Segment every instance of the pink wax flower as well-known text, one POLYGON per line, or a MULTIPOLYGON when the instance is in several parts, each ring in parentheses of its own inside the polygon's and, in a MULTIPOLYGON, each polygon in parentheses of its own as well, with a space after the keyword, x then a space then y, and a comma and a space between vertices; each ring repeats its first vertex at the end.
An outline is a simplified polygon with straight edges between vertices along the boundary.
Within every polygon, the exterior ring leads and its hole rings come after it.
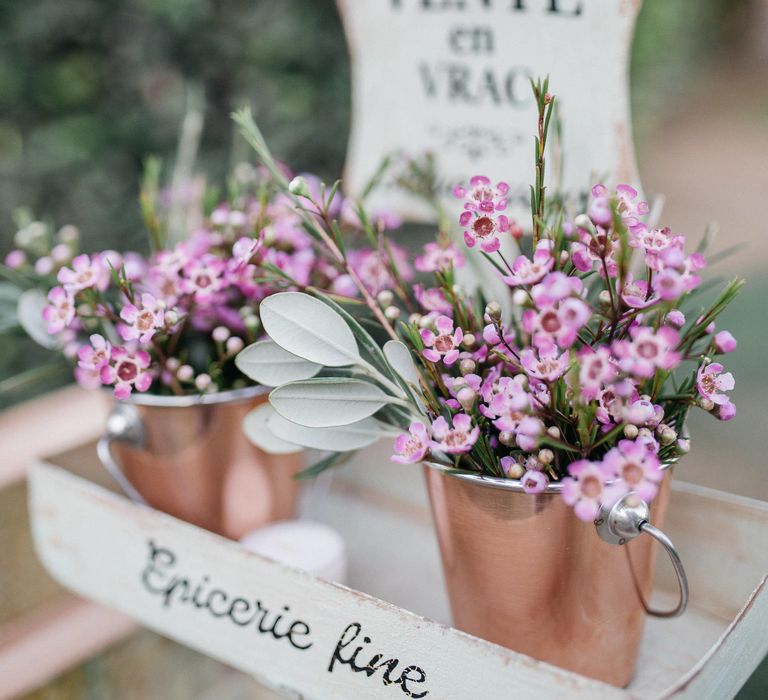
POLYGON ((583 288, 583 284, 582 280, 574 276, 570 276, 558 271, 547 274, 541 282, 533 286, 531 290, 531 297, 537 308, 542 308, 552 306, 566 298, 581 294, 583 288))
POLYGON ((736 384, 733 375, 729 372, 723 374, 724 366, 718 363, 709 363, 711 364, 701 366, 697 373, 697 387, 701 396, 712 401, 716 405, 724 404, 730 400, 723 392, 732 390, 736 384))
POLYGON ((258 238, 244 237, 240 237, 234 244, 232 250, 233 259, 240 265, 248 265, 261 247, 264 240, 264 231, 262 231, 258 238))
POLYGON ((545 347, 555 343, 562 348, 569 348, 576 340, 577 334, 590 318, 590 310, 585 302, 577 298, 568 298, 559 303, 557 307, 542 308, 540 311, 526 310, 522 317, 522 324, 525 331, 533 336, 533 342, 536 347, 545 347))
POLYGON ((185 276, 181 279, 180 287, 183 292, 194 295, 196 301, 203 302, 210 301, 223 286, 223 275, 226 267, 224 261, 211 254, 205 254, 199 258, 195 258, 186 263, 183 270, 185 276))
POLYGON ((535 494, 544 492, 549 484, 549 479, 542 471, 528 469, 523 475, 520 480, 525 493, 530 494, 535 494))
POLYGON ((395 440, 394 447, 396 454, 391 457, 391 461, 401 463, 416 463, 422 461, 425 457, 429 449, 430 443, 429 435, 426 426, 420 422, 414 422, 408 427, 408 432, 401 435, 395 440))
POLYGON ((461 185, 454 188, 454 196, 461 199, 465 199, 464 210, 459 219, 460 226, 465 227, 464 239, 467 246, 471 248, 479 243, 482 250, 488 254, 499 250, 501 244, 498 237, 498 233, 507 233, 510 229, 510 222, 507 215, 497 213, 506 210, 508 203, 507 197, 509 190, 509 184, 500 181, 494 188, 488 178, 484 176, 474 176, 470 181, 470 190, 461 185))
POLYGON ((88 255, 82 254, 72 259, 72 268, 62 267, 59 271, 57 276, 58 280, 67 291, 74 294, 85 289, 94 287, 102 291, 108 286, 110 280, 109 271, 98 258, 91 259, 88 255))
POLYGON ((595 520, 600 510, 601 505, 609 506, 608 499, 614 495, 606 492, 606 482, 614 476, 614 472, 602 463, 597 463, 586 460, 579 460, 568 465, 569 476, 562 480, 562 497, 566 504, 574 507, 574 513, 580 520, 587 521, 595 520))
POLYGON ((568 351, 558 355, 558 349, 554 344, 540 348, 538 351, 528 347, 521 353, 521 364, 529 376, 544 381, 553 382, 563 375, 568 369, 570 362, 568 351))
POLYGON ((463 268, 466 263, 466 259, 459 249, 452 243, 443 244, 433 242, 425 244, 423 254, 415 259, 414 264, 415 269, 421 272, 434 272, 443 270, 463 268))
POLYGON ((74 368, 73 372, 75 380, 82 388, 89 390, 95 390, 102 386, 102 383, 100 375, 100 370, 92 369, 86 369, 78 365, 74 368))
POLYGON ((49 305, 44 308, 42 312, 43 319, 46 321, 48 333, 55 334, 60 332, 71 325, 75 316, 75 304, 73 296, 62 287, 54 287, 48 294, 49 305))
POLYGON ((679 334, 677 330, 664 326, 656 331, 652 328, 641 326, 635 326, 630 331, 632 342, 620 341, 613 343, 613 351, 618 360, 618 364, 621 370, 637 377, 646 378, 653 377, 657 369, 671 370, 681 363, 681 354, 673 349, 679 344, 679 334))
POLYGON ((733 335, 728 331, 720 331, 715 336, 714 341, 717 351, 724 354, 732 352, 737 348, 737 341, 733 335))
POLYGON ((413 289, 414 295, 419 304, 428 312, 435 311, 441 314, 452 314, 453 310, 452 304, 448 301, 443 290, 439 287, 431 288, 425 288, 419 284, 414 284, 413 289))
POLYGON ((617 272, 617 264, 615 260, 617 245, 610 233, 598 226, 594 235, 578 227, 576 231, 578 240, 571 245, 572 261, 578 271, 587 272, 593 270, 596 264, 600 276, 605 278, 605 270, 607 268, 609 276, 615 276, 617 272), (605 268, 602 261, 605 260, 605 268))
POLYGON ((637 426, 656 427, 662 421, 664 413, 663 409, 660 405, 654 404, 648 400, 639 398, 623 406, 621 410, 621 415, 623 422, 637 426))
POLYGON ((91 345, 84 345, 80 347, 77 354, 78 358, 78 366, 82 369, 97 374, 104 367, 109 364, 111 357, 112 346, 104 337, 98 334, 92 334, 89 339, 91 345))
POLYGON ((636 281, 630 273, 620 294, 623 302, 631 308, 638 309, 646 308, 655 304, 658 300, 658 298, 649 293, 648 283, 644 280, 638 279, 636 281))
MULTIPOLYGON (((365 286, 374 296, 378 295, 381 291, 394 289, 395 282, 390 272, 390 259, 386 251, 364 249, 360 250, 348 251, 348 261, 365 286)), ((390 242, 388 246, 395 267, 400 277, 405 281, 411 281, 413 273, 408 261, 408 255, 402 247, 390 242)))
POLYGON ((450 366, 458 359, 460 351, 459 347, 463 339, 463 332, 461 328, 454 329, 454 324, 452 319, 446 316, 439 316, 435 322, 437 334, 427 329, 421 329, 420 335, 426 347, 422 351, 422 355, 431 362, 443 361, 446 366, 450 366))
POLYGON ((658 484, 662 481, 664 474, 657 455, 647 449, 645 445, 640 442, 628 440, 621 440, 616 447, 610 449, 603 457, 603 467, 615 475, 615 480, 609 485, 608 489, 610 496, 608 500, 614 503, 626 493, 631 491, 636 493, 643 501, 649 502, 655 497, 658 491, 658 484))
POLYGON ((690 278, 687 279, 676 270, 669 268, 665 268, 657 273, 653 280, 653 290, 662 299, 666 301, 673 301, 679 298, 688 289, 690 282, 690 278))
POLYGON ((143 344, 149 343, 157 330, 163 328, 165 324, 164 304, 160 302, 152 295, 144 292, 141 297, 141 309, 128 302, 120 312, 120 317, 125 321, 127 325, 120 324, 119 329, 122 338, 127 341, 136 340, 143 344))
POLYGON ((140 392, 145 392, 150 388, 152 381, 152 376, 148 369, 151 363, 150 355, 146 352, 141 350, 131 353, 125 347, 120 346, 112 348, 111 363, 102 367, 100 371, 101 380, 103 384, 114 385, 114 394, 117 399, 127 399, 134 388, 140 392))
POLYGON ((736 406, 729 400, 728 400, 721 404, 716 404, 713 413, 719 420, 726 421, 732 420, 736 415, 736 406))
POLYGON ((604 346, 594 349, 586 345, 579 353, 579 378, 581 397, 588 401, 596 399, 604 386, 611 383, 616 376, 617 370, 613 363, 609 350, 604 346))
POLYGON ((504 281, 510 286, 522 286, 536 284, 551 270, 554 264, 553 252, 553 241, 546 239, 541 241, 537 244, 532 261, 523 255, 517 257, 512 266, 512 274, 504 277, 504 281))
POLYGON ((452 417, 452 426, 448 424, 444 417, 440 416, 432 423, 431 430, 433 439, 430 444, 433 449, 450 454, 457 454, 469 452, 479 437, 480 430, 478 426, 472 426, 472 420, 470 416, 462 413, 452 417))

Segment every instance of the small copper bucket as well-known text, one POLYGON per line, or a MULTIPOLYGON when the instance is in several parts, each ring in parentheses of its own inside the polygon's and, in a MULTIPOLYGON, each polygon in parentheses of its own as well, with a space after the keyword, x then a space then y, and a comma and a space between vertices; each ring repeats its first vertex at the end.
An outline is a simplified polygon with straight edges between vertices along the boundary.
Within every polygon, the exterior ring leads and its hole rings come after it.
POLYGON ((263 386, 249 388, 196 396, 173 397, 135 394, 128 401, 116 401, 107 422, 106 432, 98 444, 98 453, 103 464, 129 497, 221 535, 234 539, 270 522, 294 517, 298 488, 294 476, 301 467, 300 455, 271 455, 260 450, 248 441, 242 430, 242 422, 247 413, 268 398, 263 386))
MULTIPOLYGON (((622 687, 632 680, 646 613, 672 617, 681 613, 687 603, 687 581, 670 540, 647 522, 662 523, 669 502, 671 475, 667 473, 649 516, 646 503, 626 496, 621 503, 645 506, 644 514, 636 519, 637 530, 653 535, 627 542, 634 534, 607 536, 614 544, 605 541, 594 525, 577 519, 561 497, 556 483, 537 496, 524 493, 519 482, 448 472, 438 465, 426 465, 424 469, 455 626, 465 632, 583 675, 622 687), (680 584, 681 602, 675 610, 664 612, 651 611, 645 603, 652 587, 657 549, 654 537, 671 553, 680 584)), ((602 513, 598 522, 606 528, 610 513, 602 513)))

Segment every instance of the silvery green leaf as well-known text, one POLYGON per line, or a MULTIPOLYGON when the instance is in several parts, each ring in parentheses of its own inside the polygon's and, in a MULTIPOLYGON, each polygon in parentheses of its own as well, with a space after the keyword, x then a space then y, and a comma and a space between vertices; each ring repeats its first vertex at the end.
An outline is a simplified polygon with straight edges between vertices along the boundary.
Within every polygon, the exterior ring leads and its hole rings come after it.
POLYGON ((378 421, 371 417, 343 426, 318 428, 314 428, 298 425, 286 419, 279 414, 275 412, 268 419, 267 423, 270 430, 279 438, 292 441, 305 447, 338 452, 345 452, 359 449, 369 446, 383 436, 382 429, 378 421))
POLYGON ((412 355, 406 345, 400 341, 390 340, 384 345, 383 350, 385 356, 389 364, 402 379, 408 383, 417 386, 419 385, 419 374, 414 363, 412 355))
POLYGON ((290 421, 306 427, 326 427, 347 425, 370 416, 387 404, 395 400, 376 385, 360 379, 327 377, 294 382, 280 386, 270 393, 270 402, 277 412, 290 421))
POLYGON ((288 454, 301 451, 303 448, 295 444, 277 437, 271 430, 267 423, 269 418, 276 413, 270 404, 263 404, 246 415, 242 424, 243 431, 248 439, 255 445, 266 452, 274 454, 288 454))
POLYGON ((59 348, 59 342, 56 337, 48 333, 46 325, 42 315, 43 309, 49 304, 46 297, 39 289, 30 289, 23 292, 19 298, 17 308, 17 315, 19 323, 29 336, 40 345, 49 349, 59 348))
POLYGON ((353 334, 342 317, 323 302, 306 294, 295 292, 282 292, 269 297, 260 304, 259 311, 263 325, 271 339, 287 351, 311 362, 330 367, 348 366, 360 360, 359 350, 353 334))
POLYGON ((287 351, 271 340, 262 340, 248 346, 239 353, 234 362, 241 372, 253 380, 263 385, 275 387, 288 382, 305 379, 313 377, 322 369, 321 365, 310 362, 287 351))

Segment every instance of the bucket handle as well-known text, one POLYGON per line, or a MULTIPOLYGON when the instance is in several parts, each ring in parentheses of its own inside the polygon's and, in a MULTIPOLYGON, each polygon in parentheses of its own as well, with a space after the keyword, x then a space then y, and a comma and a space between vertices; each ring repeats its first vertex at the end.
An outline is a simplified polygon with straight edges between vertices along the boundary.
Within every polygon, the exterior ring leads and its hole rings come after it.
POLYGON ((113 442, 119 441, 135 447, 140 447, 144 444, 145 438, 144 428, 138 413, 133 406, 126 404, 118 404, 111 412, 107 420, 105 433, 97 442, 97 455, 103 466, 127 496, 133 501, 143 505, 147 505, 146 500, 130 482, 112 453, 111 447, 113 442))
POLYGON ((635 586, 642 605, 647 614, 657 617, 670 618, 680 616, 687 608, 689 596, 687 576, 680 556, 670 538, 662 531, 650 523, 650 509, 647 503, 634 493, 629 492, 610 508, 602 508, 595 523, 597 530, 602 539, 611 544, 622 545, 644 533, 653 538, 664 548, 669 557, 675 572, 679 588, 679 601, 672 610, 659 610, 651 608, 642 595, 628 551, 627 557, 635 586))

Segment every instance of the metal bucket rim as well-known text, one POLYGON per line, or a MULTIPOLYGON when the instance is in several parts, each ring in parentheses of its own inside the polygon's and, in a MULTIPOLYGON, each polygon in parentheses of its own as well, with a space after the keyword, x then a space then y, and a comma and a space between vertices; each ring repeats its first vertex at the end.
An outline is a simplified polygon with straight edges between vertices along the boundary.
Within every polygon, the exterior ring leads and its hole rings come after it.
POLYGON ((263 385, 254 385, 246 387, 219 392, 200 394, 192 394, 180 396, 170 396, 135 392, 125 399, 114 399, 117 404, 130 404, 140 406, 168 408, 181 408, 228 403, 233 403, 248 400, 268 393, 272 389, 263 385))
MULTIPOLYGON (((446 476, 472 483, 485 488, 494 488, 519 493, 526 493, 522 485, 522 481, 518 479, 511 479, 481 475, 477 474, 449 471, 451 468, 445 465, 431 461, 424 461, 425 465, 430 468, 441 472, 446 476)), ((563 482, 550 482, 541 493, 561 493, 563 488, 563 482)), ((678 460, 663 462, 660 468, 664 471, 670 469, 678 460)))

